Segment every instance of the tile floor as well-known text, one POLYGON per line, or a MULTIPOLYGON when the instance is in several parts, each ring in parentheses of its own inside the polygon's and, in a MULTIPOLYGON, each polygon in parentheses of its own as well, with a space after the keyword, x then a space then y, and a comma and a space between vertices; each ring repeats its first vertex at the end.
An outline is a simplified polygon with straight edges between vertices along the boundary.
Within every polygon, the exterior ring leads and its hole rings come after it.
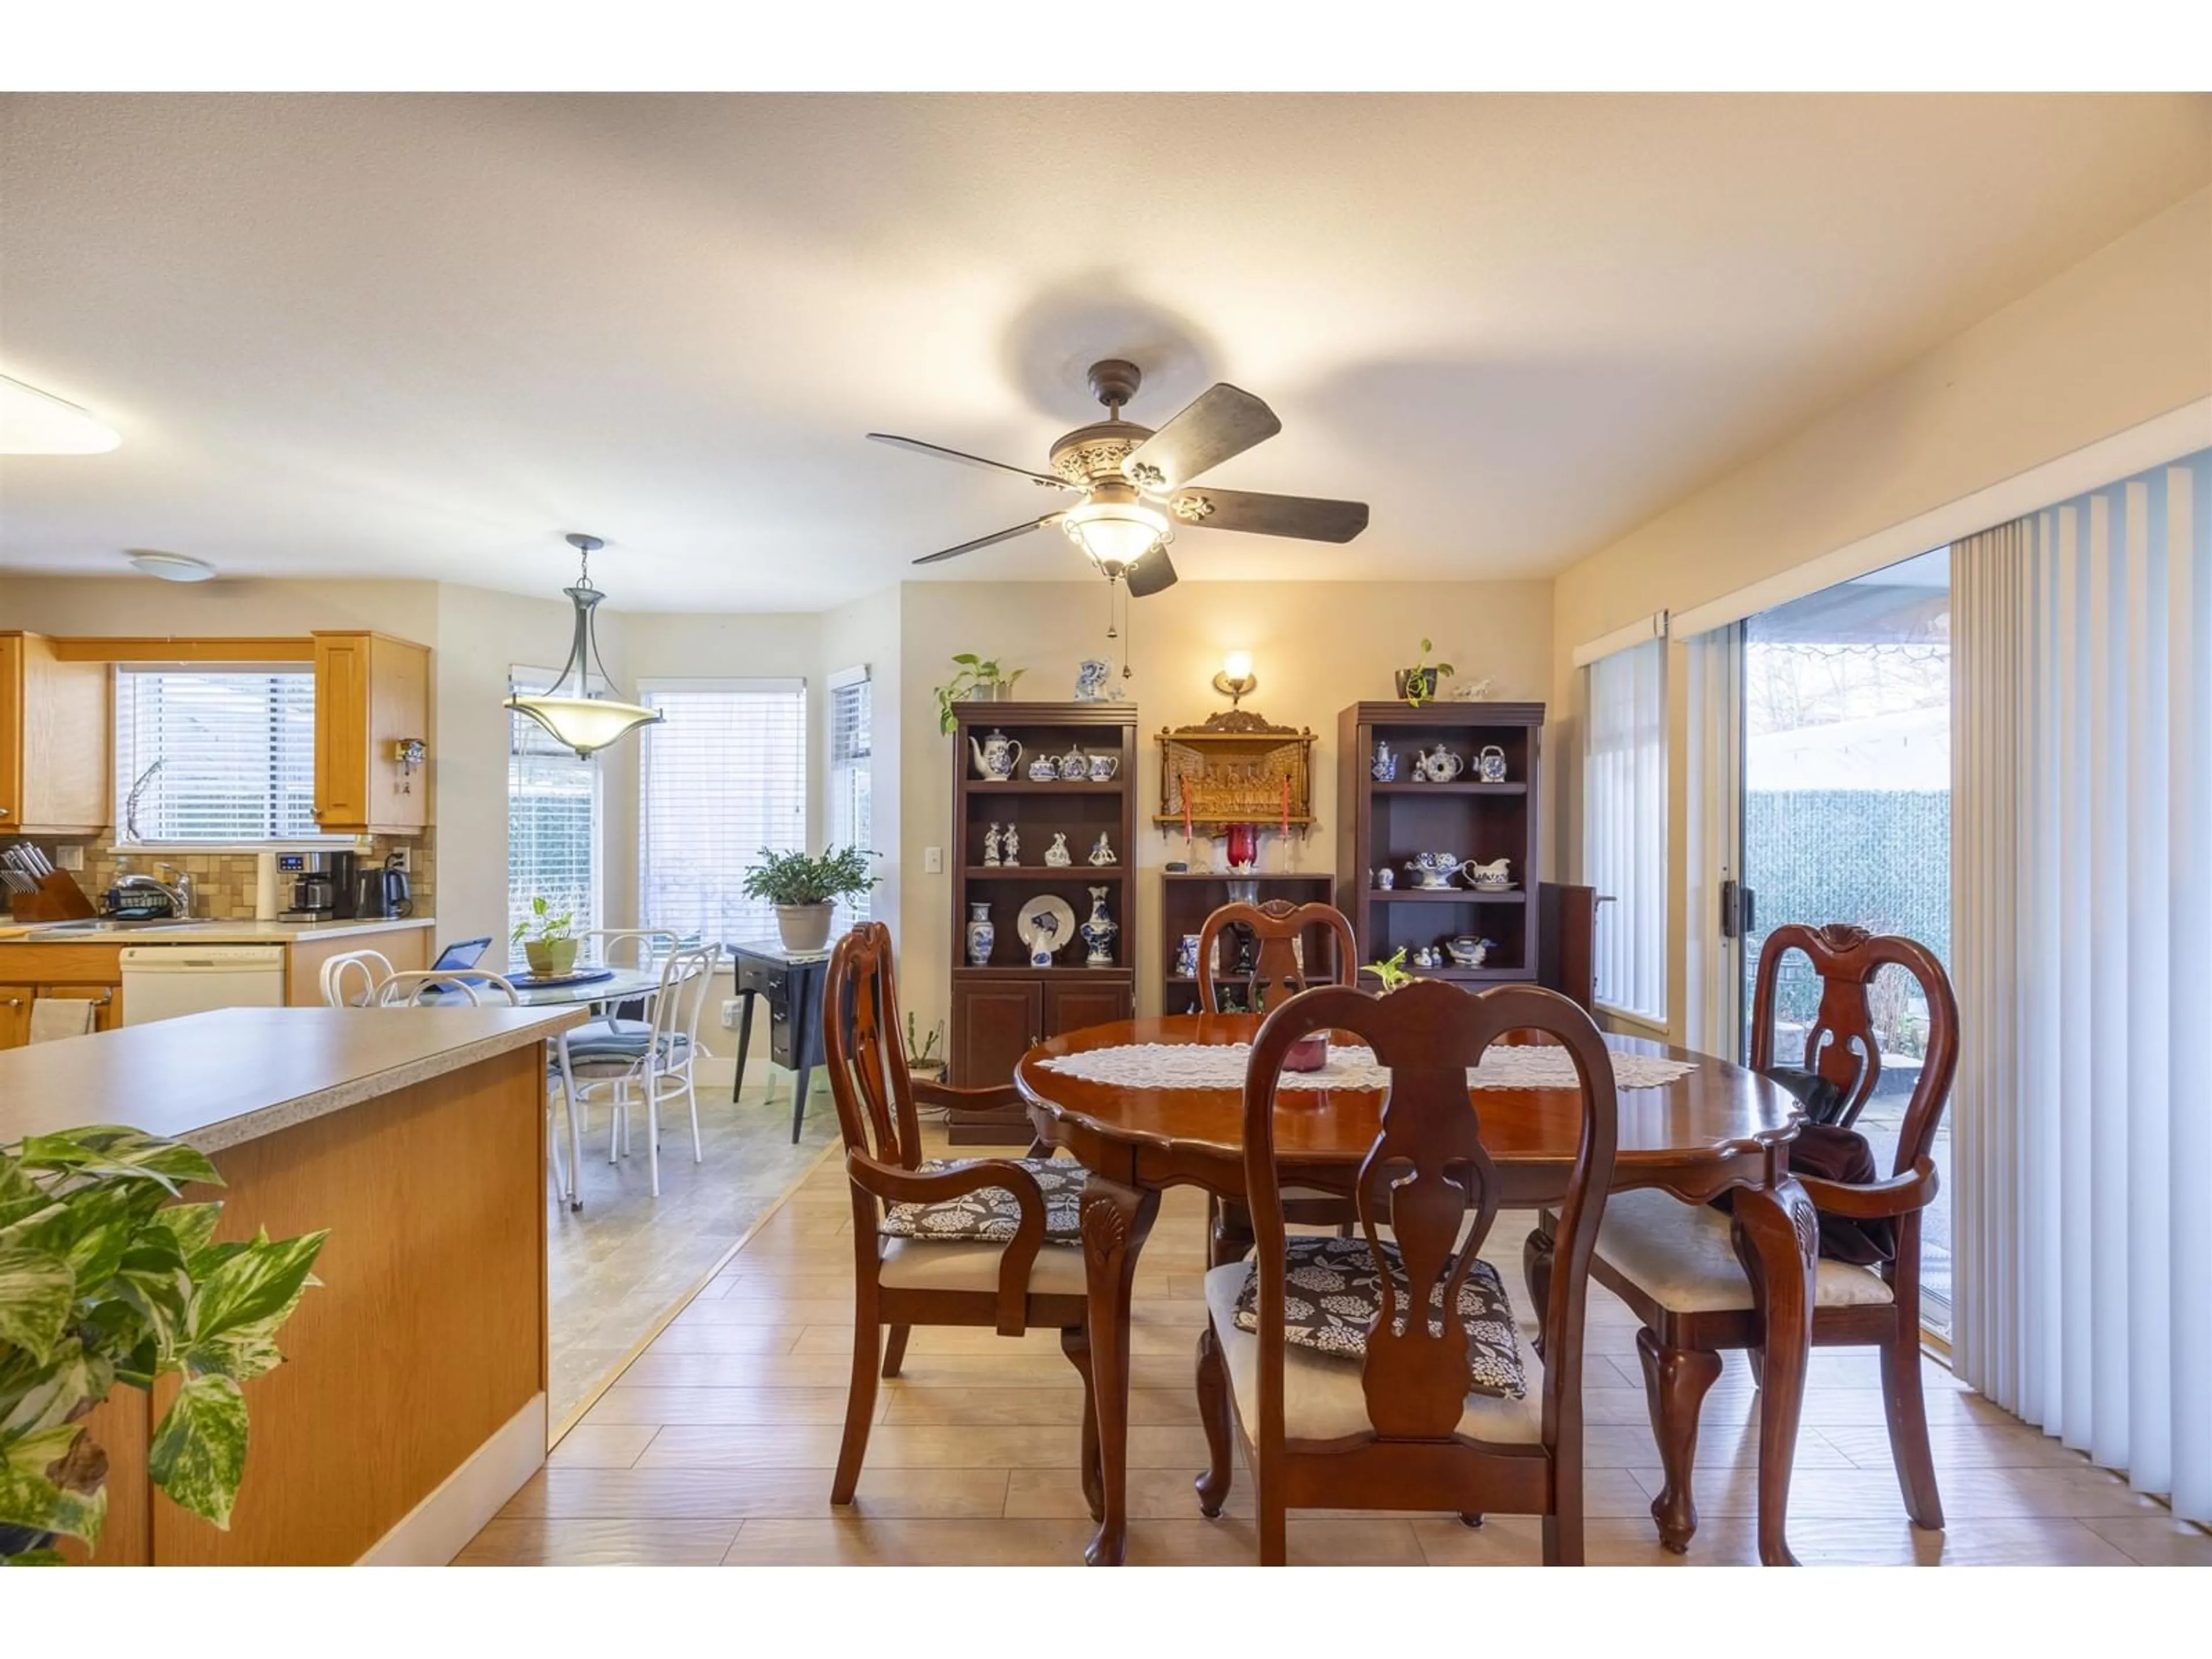
MULTIPOLYGON (((857 1503, 842 1513, 828 1503, 851 1351, 851 1211, 841 1170, 825 1158, 728 1266, 600 1398, 548 1463, 459 1558, 463 1564, 1075 1564, 1090 1530, 1074 1468, 1081 1392, 1052 1332, 1009 1340, 981 1330, 916 1330, 902 1378, 884 1384, 857 1503)), ((1917 1532, 1904 1518, 1891 1468, 1874 1358, 1835 1351, 1816 1354, 1793 1486, 1791 1540, 1808 1564, 2212 1564, 2212 1539, 1970 1392, 1932 1361, 1927 1372, 1935 1452, 1949 1526, 1942 1534, 1917 1532)), ((1200 1199, 1182 1191, 1170 1195, 1138 1269, 1130 1464, 1133 1563, 1243 1565, 1255 1559, 1249 1482, 1240 1480, 1219 1522, 1199 1518, 1189 1484, 1205 1459, 1191 1383, 1203 1261, 1200 1199)), ((1753 1560, 1755 1393, 1737 1355, 1705 1406, 1697 1493, 1703 1524, 1686 1559, 1658 1549, 1647 1510, 1660 1482, 1626 1310, 1594 1291, 1588 1376, 1588 1553, 1595 1563, 1701 1565, 1753 1560)), ((1291 1522, 1292 1559, 1310 1563, 1520 1564, 1539 1559, 1537 1522, 1501 1516, 1474 1532, 1449 1517, 1314 1514, 1291 1522)), ((1519 1234, 1505 1217, 1491 1249, 1517 1290, 1519 1234)))

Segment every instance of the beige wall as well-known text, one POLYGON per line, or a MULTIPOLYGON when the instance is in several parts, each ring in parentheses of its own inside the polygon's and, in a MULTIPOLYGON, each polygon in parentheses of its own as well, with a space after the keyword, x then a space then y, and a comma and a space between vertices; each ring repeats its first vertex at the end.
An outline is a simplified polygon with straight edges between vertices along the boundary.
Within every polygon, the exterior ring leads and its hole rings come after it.
MULTIPOLYGON (((1425 635, 1464 676, 1490 676, 1498 699, 1541 701, 1552 679, 1550 583, 1186 583, 1131 605, 1130 680, 1119 678, 1119 653, 1105 638, 1107 587, 1091 580, 1043 583, 908 583, 902 590, 901 843, 904 850, 900 963, 902 1000, 925 1021, 947 1012, 952 946, 950 876, 922 873, 922 848, 951 846, 951 748, 939 731, 932 687, 950 677, 952 653, 971 650, 1026 671, 1016 696, 1048 702, 1070 698, 1079 659, 1105 655, 1116 660, 1115 683, 1138 704, 1139 746, 1135 865, 1147 873, 1184 854, 1182 837, 1149 826, 1159 794, 1158 751, 1152 738, 1164 726, 1196 724, 1227 703, 1210 684, 1227 649, 1249 649, 1260 686, 1246 704, 1276 722, 1316 731, 1316 826, 1297 853, 1297 869, 1333 871, 1336 823, 1336 715, 1348 703, 1393 695, 1392 671, 1411 660, 1425 635)), ((1159 883, 1149 876, 1135 882, 1140 946, 1147 959, 1158 945, 1159 883)))
MULTIPOLYGON (((2023 298, 1890 376, 1824 418, 1565 571, 1556 581, 1553 611, 1557 868, 1572 872, 1579 865, 1579 771, 1572 755, 1578 678, 1571 660, 1575 647, 1662 608, 1680 612, 1836 550, 2212 393, 2212 188, 2194 194, 2023 298)), ((1670 653, 1670 1015, 1680 1034, 1684 984, 1683 849, 1686 836, 1685 650, 1670 653)))

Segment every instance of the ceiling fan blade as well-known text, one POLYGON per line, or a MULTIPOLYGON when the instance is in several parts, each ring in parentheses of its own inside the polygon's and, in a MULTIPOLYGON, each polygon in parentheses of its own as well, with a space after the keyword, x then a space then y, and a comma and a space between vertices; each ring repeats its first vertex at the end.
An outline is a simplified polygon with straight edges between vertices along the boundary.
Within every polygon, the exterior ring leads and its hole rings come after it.
POLYGON ((1060 515, 1054 514, 971 540, 913 561, 915 565, 926 565, 945 560, 998 543, 1012 539, 1057 522, 1060 515))
POLYGON ((1218 383, 1206 391, 1146 440, 1125 459, 1123 471, 1141 489, 1155 491, 1171 490, 1223 461, 1260 443, 1281 430, 1280 421, 1262 400, 1227 383, 1218 383))
POLYGON ((976 467, 1003 471, 1025 477, 1038 484, 1064 489, 1072 489, 1075 487, 1058 477, 1035 472, 1028 469, 975 456, 898 435, 872 432, 866 435, 870 439, 922 454, 939 457, 976 467))
POLYGON ((1126 579, 1128 592, 1132 599, 1149 596, 1171 586, 1179 579, 1164 548, 1156 548, 1128 568, 1126 579))
POLYGON ((1226 530, 1336 543, 1348 542, 1360 533, 1369 522, 1369 507, 1360 502, 1191 486, 1168 493, 1165 507, 1179 526, 1226 530))

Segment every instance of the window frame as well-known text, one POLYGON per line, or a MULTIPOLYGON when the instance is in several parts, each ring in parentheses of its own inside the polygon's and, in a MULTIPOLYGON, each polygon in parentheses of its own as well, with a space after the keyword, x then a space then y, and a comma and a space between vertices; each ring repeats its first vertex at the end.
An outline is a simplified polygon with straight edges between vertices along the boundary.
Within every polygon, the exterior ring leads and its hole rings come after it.
MULTIPOLYGON (((106 725, 110 747, 106 764, 112 792, 110 812, 111 851, 117 854, 172 854, 317 851, 353 845, 356 837, 343 833, 323 834, 311 830, 258 836, 164 837, 132 835, 127 812, 127 799, 146 768, 126 778, 126 720, 134 727, 128 760, 135 763, 141 753, 129 704, 131 680, 200 678, 299 679, 307 685, 304 738, 308 809, 312 815, 314 783, 314 672, 313 662, 114 663, 109 676, 110 698, 106 725)), ((281 776, 272 744, 267 815, 274 826, 281 776)))

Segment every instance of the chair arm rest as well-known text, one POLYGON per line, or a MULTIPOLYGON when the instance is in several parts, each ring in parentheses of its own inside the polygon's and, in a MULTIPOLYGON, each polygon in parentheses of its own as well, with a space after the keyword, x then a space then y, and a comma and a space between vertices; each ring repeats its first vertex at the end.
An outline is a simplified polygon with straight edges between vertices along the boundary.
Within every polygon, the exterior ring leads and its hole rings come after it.
POLYGON ((970 1111, 1025 1109, 1025 1103, 1012 1083, 985 1088, 958 1088, 924 1079, 911 1079, 912 1097, 921 1104, 970 1111))
POLYGON ((1940 1179, 1931 1160, 1921 1159, 1911 1172, 1868 1185, 1838 1183, 1812 1176, 1798 1176, 1801 1186, 1817 1209, 1844 1218, 1872 1219, 1899 1217, 1924 1208, 1940 1191, 1940 1179))
POLYGON ((985 1189, 1000 1189, 1012 1194, 1022 1214, 1015 1233, 1000 1256, 997 1298, 997 1331, 1003 1335, 1020 1335, 1026 1330, 1026 1300, 1031 1272, 1046 1233, 1046 1206, 1036 1177, 1015 1163, 1003 1159, 979 1160, 956 1169, 923 1172, 887 1164, 850 1149, 845 1158, 848 1176, 854 1184, 886 1202, 934 1202, 985 1189))

